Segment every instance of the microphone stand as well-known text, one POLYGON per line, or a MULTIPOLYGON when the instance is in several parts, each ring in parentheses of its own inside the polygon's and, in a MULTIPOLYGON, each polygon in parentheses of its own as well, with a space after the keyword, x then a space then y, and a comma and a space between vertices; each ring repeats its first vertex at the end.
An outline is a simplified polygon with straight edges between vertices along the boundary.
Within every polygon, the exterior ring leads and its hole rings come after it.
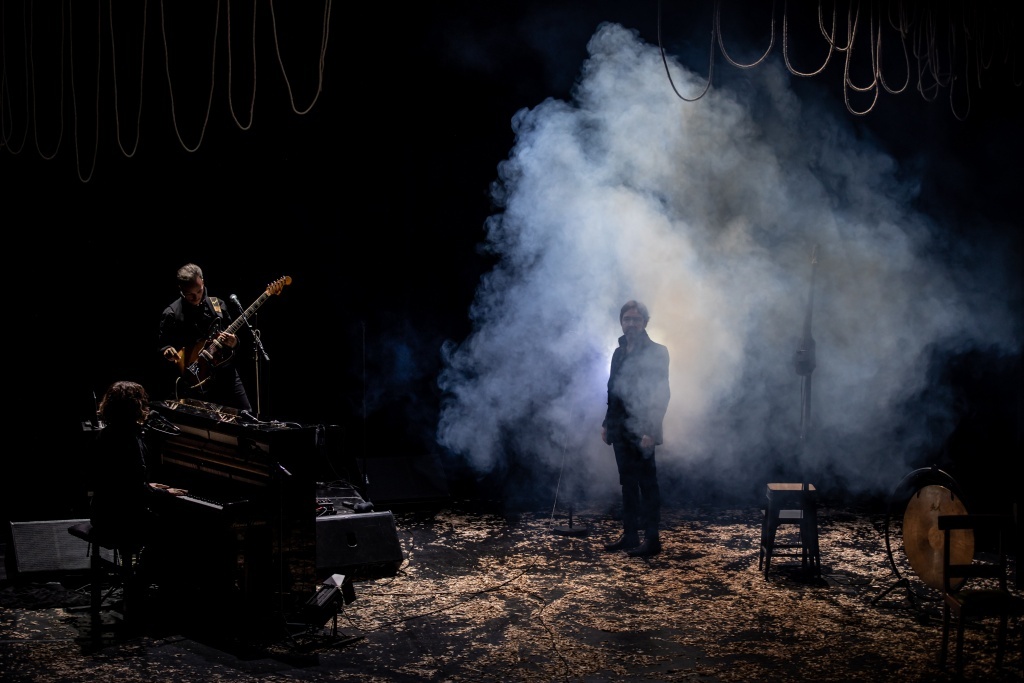
MULTIPOLYGON (((571 499, 568 506, 568 522, 567 526, 557 526, 552 530, 556 534, 566 536, 582 536, 589 534, 589 529, 584 526, 574 526, 573 519, 574 506, 571 499)), ((568 431, 563 444, 562 470, 564 471, 568 442, 568 431)), ((556 498, 555 503, 556 508, 558 492, 561 486, 562 474, 560 471, 555 494, 556 498)), ((572 422, 573 415, 570 412, 569 422, 572 422)), ((553 508, 552 516, 555 514, 553 508)))
MULTIPOLYGON (((270 359, 263 346, 258 328, 255 328, 251 323, 244 310, 241 310, 240 317, 248 328, 253 339, 254 343, 254 373, 256 385, 256 410, 257 416, 262 416, 261 401, 261 376, 260 369, 261 359, 268 363, 270 359)), ((237 308, 241 309, 240 304, 237 308)))
POLYGON ((804 445, 809 427, 811 407, 811 376, 816 366, 815 349, 815 342, 811 333, 811 325, 814 294, 814 282, 818 261, 818 246, 814 245, 811 257, 812 270, 801 346, 794 355, 794 365, 797 374, 801 376, 801 396, 800 429, 799 435, 801 447, 804 445))

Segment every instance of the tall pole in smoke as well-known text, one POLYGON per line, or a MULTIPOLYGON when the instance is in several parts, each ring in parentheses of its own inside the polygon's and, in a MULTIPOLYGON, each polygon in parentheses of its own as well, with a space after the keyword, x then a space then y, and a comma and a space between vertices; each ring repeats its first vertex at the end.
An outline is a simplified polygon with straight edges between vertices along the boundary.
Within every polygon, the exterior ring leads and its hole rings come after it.
POLYGON ((818 246, 814 245, 811 255, 811 277, 801 344, 799 348, 794 355, 794 362, 796 373, 801 376, 801 404, 800 427, 800 443, 804 443, 809 425, 810 415, 811 385, 812 374, 816 366, 815 351, 815 343, 811 333, 811 327, 814 291, 814 282, 818 260, 818 246))

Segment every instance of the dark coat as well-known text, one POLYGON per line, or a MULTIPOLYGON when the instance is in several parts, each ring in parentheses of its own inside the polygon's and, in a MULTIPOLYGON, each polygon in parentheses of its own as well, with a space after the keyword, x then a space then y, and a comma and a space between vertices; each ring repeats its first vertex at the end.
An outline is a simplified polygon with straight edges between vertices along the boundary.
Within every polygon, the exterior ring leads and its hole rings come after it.
POLYGON ((108 425, 99 432, 96 443, 95 459, 91 473, 92 492, 90 517, 98 533, 118 540, 121 545, 140 545, 144 537, 149 516, 149 508, 154 492, 147 484, 146 446, 141 425, 108 425))
POLYGON ((663 439, 663 421, 670 398, 669 379, 669 355, 667 347, 652 341, 645 331, 640 334, 637 348, 627 354, 625 334, 619 338, 619 344, 612 356, 608 385, 607 411, 603 424, 608 442, 625 441, 638 442, 645 434, 650 436, 660 445, 663 439))

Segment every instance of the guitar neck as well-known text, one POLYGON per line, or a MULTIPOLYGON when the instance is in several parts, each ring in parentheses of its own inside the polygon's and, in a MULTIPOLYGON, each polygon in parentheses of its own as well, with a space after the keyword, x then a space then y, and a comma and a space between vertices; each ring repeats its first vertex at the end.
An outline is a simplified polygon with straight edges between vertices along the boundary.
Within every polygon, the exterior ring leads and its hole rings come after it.
POLYGON ((270 293, 265 291, 261 296, 244 311, 242 315, 233 321, 225 330, 226 333, 233 334, 241 327, 245 320, 255 313, 260 307, 269 297, 270 293))

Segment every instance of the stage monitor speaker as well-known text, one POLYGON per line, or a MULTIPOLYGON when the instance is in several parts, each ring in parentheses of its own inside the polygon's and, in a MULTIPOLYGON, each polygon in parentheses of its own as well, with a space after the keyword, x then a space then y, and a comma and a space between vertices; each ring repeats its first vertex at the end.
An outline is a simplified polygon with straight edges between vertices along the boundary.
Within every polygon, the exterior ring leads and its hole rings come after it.
MULTIPOLYGON (((89 543, 68 533, 68 528, 74 524, 90 521, 86 519, 55 520, 19 522, 10 522, 14 554, 14 568, 19 574, 39 572, 61 572, 85 570, 90 569, 89 543)), ((102 556, 112 561, 112 554, 111 550, 101 549, 102 556)))
POLYGON ((394 517, 391 512, 366 512, 316 517, 316 561, 318 578, 340 572, 352 578, 366 578, 395 575, 404 560, 402 549, 398 539, 394 517))

